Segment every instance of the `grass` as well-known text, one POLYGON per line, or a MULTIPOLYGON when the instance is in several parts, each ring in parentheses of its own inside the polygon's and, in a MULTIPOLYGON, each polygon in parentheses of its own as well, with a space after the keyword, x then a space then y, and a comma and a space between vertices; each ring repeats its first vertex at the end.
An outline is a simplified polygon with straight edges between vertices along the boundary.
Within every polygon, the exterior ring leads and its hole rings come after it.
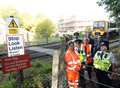
POLYGON ((44 86, 49 86, 50 84, 51 80, 52 68, 52 62, 51 64, 52 58, 46 58, 48 59, 44 58, 40 58, 39 60, 39 58, 37 59, 32 62, 33 66, 29 69, 27 69, 24 71, 25 75, 25 77, 29 78, 30 79, 28 79, 24 81, 29 81, 27 85, 26 84, 26 88, 29 88, 29 84, 32 82, 33 85, 31 86, 34 86, 38 88, 47 88, 44 86), (28 77, 29 75, 30 77, 28 77), (47 85, 48 83, 49 85, 47 85), (30 78, 31 77, 31 80, 30 78))
POLYGON ((0 88, 14 88, 15 82, 14 78, 13 80, 9 81, 10 80, 5 81, 1 86, 0 84, 0 88))

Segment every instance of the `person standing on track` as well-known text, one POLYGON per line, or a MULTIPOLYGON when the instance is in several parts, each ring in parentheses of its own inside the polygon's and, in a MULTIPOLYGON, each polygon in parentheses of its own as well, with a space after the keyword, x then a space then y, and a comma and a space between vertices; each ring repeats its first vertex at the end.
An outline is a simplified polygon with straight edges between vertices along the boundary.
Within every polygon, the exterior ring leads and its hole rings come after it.
POLYGON ((88 43, 90 42, 88 38, 84 38, 83 43, 81 45, 81 50, 83 50, 84 51, 86 56, 86 60, 85 65, 86 63, 86 68, 88 72, 89 79, 91 79, 91 76, 92 70, 91 66, 93 66, 92 51, 91 53, 92 48, 92 44, 88 43))
POLYGON ((77 55, 79 55, 81 63, 81 70, 78 72, 80 73, 79 76, 80 74, 79 79, 79 86, 82 86, 80 87, 85 88, 85 81, 84 74, 84 70, 86 59, 86 55, 83 49, 82 51, 81 48, 82 40, 76 39, 78 40, 73 41, 75 42, 75 51, 77 55))
POLYGON ((111 84, 111 79, 115 79, 113 77, 114 73, 110 73, 107 71, 110 71, 114 72, 115 68, 115 66, 116 62, 113 54, 111 53, 113 52, 108 52, 107 49, 108 48, 106 43, 104 42, 102 42, 100 48, 100 50, 96 52, 96 53, 93 59, 93 61, 94 59, 93 64, 95 68, 96 76, 98 80, 98 82, 102 84, 99 84, 99 87, 100 88, 109 88, 107 87, 111 86, 112 82, 111 84))
POLYGON ((74 42, 70 41, 69 40, 68 47, 68 48, 65 54, 66 69, 66 76, 68 83, 69 88, 78 88, 78 83, 79 75, 79 71, 81 67, 81 64, 79 56, 75 53, 74 46, 74 42))

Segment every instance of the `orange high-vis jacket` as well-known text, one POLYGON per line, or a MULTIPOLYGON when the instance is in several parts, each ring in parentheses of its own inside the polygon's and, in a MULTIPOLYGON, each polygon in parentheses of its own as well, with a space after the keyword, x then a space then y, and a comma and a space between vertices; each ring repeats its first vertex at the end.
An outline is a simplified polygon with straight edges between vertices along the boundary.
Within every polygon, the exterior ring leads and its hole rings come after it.
POLYGON ((76 69, 80 70, 81 63, 80 62, 79 55, 76 54, 75 51, 70 51, 72 50, 68 49, 65 55, 65 61, 67 65, 67 69, 70 70, 78 70, 76 69))
POLYGON ((92 63, 91 52, 92 45, 90 44, 83 44, 85 43, 81 44, 81 50, 84 50, 87 58, 86 62, 87 64, 91 64, 92 63))
POLYGON ((73 84, 77 82, 75 81, 78 81, 79 77, 79 71, 81 67, 81 63, 79 57, 75 52, 76 51, 71 51, 69 48, 66 52, 65 56, 66 68, 66 75, 68 82, 72 82, 73 84))

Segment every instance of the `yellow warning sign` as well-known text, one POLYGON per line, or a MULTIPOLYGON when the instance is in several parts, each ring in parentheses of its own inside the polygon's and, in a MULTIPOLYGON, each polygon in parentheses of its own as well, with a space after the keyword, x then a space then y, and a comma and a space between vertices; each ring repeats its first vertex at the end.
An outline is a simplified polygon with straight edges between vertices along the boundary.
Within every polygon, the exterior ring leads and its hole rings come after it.
POLYGON ((9 28, 9 34, 17 34, 18 32, 18 28, 9 28))
POLYGON ((14 19, 13 18, 8 26, 9 28, 9 34, 17 34, 18 32, 18 26, 14 19))
POLYGON ((8 26, 10 28, 18 28, 18 26, 13 18, 12 20, 8 26))

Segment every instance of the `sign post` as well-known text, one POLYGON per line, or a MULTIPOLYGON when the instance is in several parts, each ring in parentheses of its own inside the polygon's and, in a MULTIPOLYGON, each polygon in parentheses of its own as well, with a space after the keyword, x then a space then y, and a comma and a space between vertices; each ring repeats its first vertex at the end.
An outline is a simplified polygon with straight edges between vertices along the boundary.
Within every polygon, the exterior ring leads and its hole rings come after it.
MULTIPOLYGON (((8 24, 9 30, 9 34, 11 34, 7 36, 7 41, 8 53, 8 57, 16 56, 20 55, 24 55, 24 52, 23 39, 22 37, 17 35, 18 31, 18 26, 14 19, 13 15, 11 18, 12 18, 12 19, 9 25, 8 24)), ((17 84, 16 83, 17 87, 18 88, 23 88, 23 83, 24 77, 22 68, 21 70, 20 68, 17 72, 16 80, 17 84)))
POLYGON ((23 35, 18 34, 18 27, 19 27, 15 20, 15 19, 12 15, 10 18, 11 20, 8 26, 8 29, 9 33, 6 37, 7 42, 8 56, 6 57, 1 58, 0 61, 1 59, 0 63, 2 64, 1 68, 2 66, 1 70, 2 70, 4 74, 14 72, 16 72, 16 85, 17 87, 15 88, 22 88, 24 87, 23 82, 24 78, 23 69, 25 69, 31 67, 30 60, 31 62, 31 59, 29 55, 27 54, 25 54, 24 45, 24 40, 23 35))

